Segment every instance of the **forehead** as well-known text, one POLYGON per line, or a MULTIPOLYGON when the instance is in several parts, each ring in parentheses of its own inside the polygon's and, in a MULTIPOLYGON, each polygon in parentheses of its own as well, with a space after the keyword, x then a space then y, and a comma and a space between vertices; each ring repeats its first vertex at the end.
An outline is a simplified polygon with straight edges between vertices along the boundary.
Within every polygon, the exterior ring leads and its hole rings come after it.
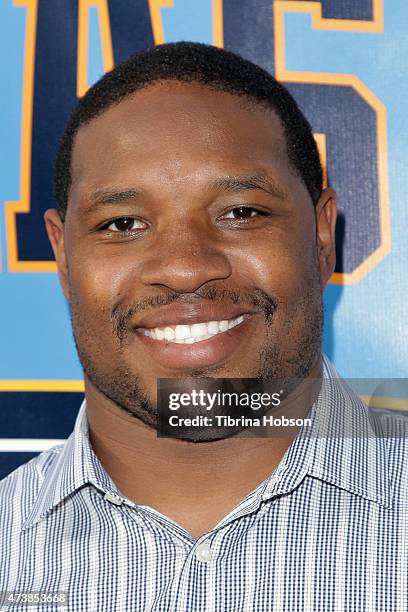
POLYGON ((80 187, 99 188, 101 180, 131 180, 129 174, 138 174, 132 178, 138 181, 150 178, 163 181, 165 176, 170 181, 182 181, 184 176, 191 175, 194 169, 202 176, 207 172, 231 172, 239 167, 260 166, 267 164, 294 173, 286 153, 286 143, 282 123, 274 112, 256 103, 250 103, 241 97, 195 83, 188 84, 168 81, 148 86, 113 106, 79 130, 74 143, 71 169, 73 186, 80 187))

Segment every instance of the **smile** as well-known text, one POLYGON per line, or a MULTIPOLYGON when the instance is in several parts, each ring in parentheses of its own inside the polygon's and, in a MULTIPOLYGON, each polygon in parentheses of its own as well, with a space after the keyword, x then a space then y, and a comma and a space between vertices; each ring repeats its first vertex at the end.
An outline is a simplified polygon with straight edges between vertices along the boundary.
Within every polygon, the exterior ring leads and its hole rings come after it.
POLYGON ((243 322, 249 315, 241 315, 234 318, 226 320, 202 322, 189 325, 170 325, 165 327, 147 328, 139 328, 139 332, 146 336, 155 340, 170 342, 180 344, 192 344, 204 341, 214 336, 218 335, 231 329, 243 322))

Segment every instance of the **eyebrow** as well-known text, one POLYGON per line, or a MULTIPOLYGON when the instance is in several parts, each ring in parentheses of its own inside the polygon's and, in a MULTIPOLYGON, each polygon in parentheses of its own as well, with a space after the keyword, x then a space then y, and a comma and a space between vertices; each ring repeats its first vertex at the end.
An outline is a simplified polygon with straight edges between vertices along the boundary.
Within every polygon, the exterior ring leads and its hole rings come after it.
POLYGON ((131 201, 136 199, 145 193, 142 190, 128 189, 120 191, 118 190, 110 190, 100 189, 91 194, 89 199, 90 199, 89 205, 83 210, 82 214, 86 215, 90 214, 101 206, 115 205, 119 203, 131 201))
POLYGON ((113 191, 99 190, 95 192, 92 196, 92 205, 104 204, 117 203, 123 202, 129 200, 135 199, 144 193, 141 190, 129 189, 122 191, 113 191))
POLYGON ((284 200, 287 196, 287 193, 268 175, 262 172, 251 175, 233 176, 222 177, 211 182, 208 187, 210 190, 232 192, 238 192, 256 189, 264 191, 270 195, 284 200))
MULTIPOLYGON (((210 182, 206 187, 206 191, 221 191, 235 193, 257 189, 264 191, 270 195, 284 200, 287 196, 286 192, 281 189, 270 176, 264 173, 257 173, 249 175, 227 176, 218 178, 210 182)), ((102 205, 113 205, 124 202, 135 200, 146 193, 142 190, 132 189, 128 189, 121 191, 100 189, 92 193, 90 205, 83 211, 86 215, 102 205)))

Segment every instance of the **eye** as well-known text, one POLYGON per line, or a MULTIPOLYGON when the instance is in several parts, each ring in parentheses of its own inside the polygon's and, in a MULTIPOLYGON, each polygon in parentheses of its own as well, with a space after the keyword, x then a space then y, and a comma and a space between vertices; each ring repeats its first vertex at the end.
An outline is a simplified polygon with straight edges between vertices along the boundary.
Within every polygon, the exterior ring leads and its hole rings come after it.
POLYGON ((244 220, 251 218, 254 216, 265 216, 269 214, 264 211, 259 210, 249 206, 240 206, 233 209, 224 215, 224 218, 244 220), (233 216, 227 216, 231 214, 233 216))
POLYGON ((121 217, 110 221, 101 228, 103 230, 107 230, 118 233, 124 233, 129 232, 140 229, 144 229, 145 225, 143 222, 136 218, 132 217, 121 217))

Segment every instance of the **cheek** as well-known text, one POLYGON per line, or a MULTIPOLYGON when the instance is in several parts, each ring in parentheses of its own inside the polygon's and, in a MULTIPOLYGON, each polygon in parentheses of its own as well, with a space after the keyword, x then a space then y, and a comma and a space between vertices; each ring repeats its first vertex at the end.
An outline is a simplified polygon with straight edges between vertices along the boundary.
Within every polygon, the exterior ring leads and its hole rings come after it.
POLYGON ((313 243, 304 241, 300 242, 295 239, 291 241, 287 239, 278 241, 270 235, 270 239, 248 247, 243 247, 235 253, 235 269, 239 271, 243 279, 253 285, 261 288, 268 293, 273 293, 281 302, 295 302, 299 300, 310 282, 311 278, 315 276, 316 260, 313 243))
POLYGON ((70 268, 70 280, 73 297, 78 305, 82 317, 87 317, 91 326, 100 321, 105 322, 110 319, 113 308, 121 298, 123 292, 123 288, 129 284, 127 280, 129 272, 125 266, 114 257, 109 256, 96 258, 88 256, 76 257, 70 268))

